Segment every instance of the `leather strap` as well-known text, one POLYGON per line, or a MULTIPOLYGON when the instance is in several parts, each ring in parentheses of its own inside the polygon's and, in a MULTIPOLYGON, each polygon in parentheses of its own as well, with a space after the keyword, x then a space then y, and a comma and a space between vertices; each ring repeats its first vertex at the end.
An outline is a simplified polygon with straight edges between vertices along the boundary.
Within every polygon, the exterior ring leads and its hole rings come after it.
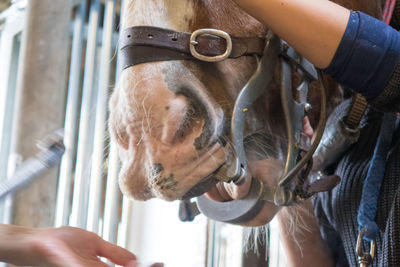
POLYGON ((347 117, 345 121, 346 126, 350 128, 349 129, 353 130, 357 130, 359 128, 360 122, 363 116, 368 105, 367 100, 362 95, 358 94, 354 94, 353 97, 351 106, 348 112, 347 117))
POLYGON ((312 196, 318 193, 323 192, 330 191, 340 183, 341 179, 339 176, 335 175, 329 175, 331 176, 326 176, 320 179, 318 179, 310 184, 307 184, 306 189, 305 191, 311 196, 312 196))
MULTIPOLYGON (((191 55, 190 48, 190 41, 191 33, 178 32, 172 30, 148 26, 137 26, 125 29, 120 38, 120 63, 123 70, 134 65, 149 62, 175 60, 198 60, 191 55)), ((235 37, 231 36, 232 42, 232 51, 229 58, 237 58, 243 56, 257 55, 262 56, 265 45, 265 38, 255 37, 235 37)), ((199 35, 196 40, 198 42, 196 49, 198 53, 208 56, 214 56, 223 54, 226 50, 226 40, 215 35, 199 35)))

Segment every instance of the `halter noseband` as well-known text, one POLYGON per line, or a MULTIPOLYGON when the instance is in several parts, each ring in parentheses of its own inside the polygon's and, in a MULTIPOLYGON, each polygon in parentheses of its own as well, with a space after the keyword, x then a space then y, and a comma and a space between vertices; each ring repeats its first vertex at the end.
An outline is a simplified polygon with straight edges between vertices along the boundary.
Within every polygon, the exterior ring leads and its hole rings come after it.
POLYGON ((120 62, 122 69, 139 64, 149 62, 175 60, 197 60, 209 62, 216 62, 224 60, 228 58, 237 58, 252 55, 262 56, 265 45, 265 39, 257 37, 245 37, 241 38, 233 37, 223 31, 212 29, 201 29, 191 33, 180 32, 156 27, 144 26, 136 26, 125 30, 120 37, 120 62))
MULTIPOLYGON (((120 62, 122 69, 142 63, 172 60, 196 60, 210 62, 216 62, 231 58, 237 58, 243 56, 254 56, 259 57, 257 70, 240 92, 236 100, 231 122, 231 150, 234 156, 230 162, 221 167, 215 175, 221 181, 239 184, 245 182, 247 162, 243 142, 244 138, 243 133, 247 109, 263 94, 264 90, 272 79, 275 65, 279 54, 282 61, 282 104, 284 112, 288 137, 288 149, 284 171, 276 188, 271 188, 254 178, 249 193, 245 198, 226 202, 219 202, 211 200, 203 195, 197 198, 197 204, 189 202, 184 202, 183 206, 186 212, 179 212, 188 220, 193 219, 199 210, 209 218, 220 221, 234 223, 242 223, 250 220, 256 216, 260 211, 264 201, 272 202, 279 206, 289 205, 299 200, 308 198, 317 192, 308 192, 304 185, 312 165, 312 157, 319 143, 325 127, 326 114, 326 99, 324 85, 321 91, 321 112, 315 139, 308 151, 300 147, 300 138, 302 130, 302 120, 308 107, 307 98, 309 83, 318 79, 317 71, 309 62, 271 33, 265 38, 253 37, 240 38, 231 36, 223 31, 212 29, 201 29, 191 33, 187 33, 147 26, 127 28, 121 35, 120 44, 120 62), (292 65, 302 75, 303 81, 297 89, 299 94, 297 101, 293 99, 291 81, 292 65), (302 172, 295 186, 292 181, 302 172)), ((324 184, 322 190, 332 186, 324 184)))

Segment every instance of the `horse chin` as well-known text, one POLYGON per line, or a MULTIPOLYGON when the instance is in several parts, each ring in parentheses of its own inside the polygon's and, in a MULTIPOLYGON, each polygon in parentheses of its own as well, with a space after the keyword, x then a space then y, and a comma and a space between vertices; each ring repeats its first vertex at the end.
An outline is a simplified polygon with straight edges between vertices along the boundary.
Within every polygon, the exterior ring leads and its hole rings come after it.
MULTIPOLYGON (((126 154, 132 157, 128 158, 121 155, 122 163, 119 180, 121 191, 126 195, 137 200, 147 200, 155 197, 169 201, 180 199, 192 188, 211 173, 217 169, 226 161, 227 153, 226 148, 217 143, 205 149, 198 151, 180 146, 173 147, 158 143, 159 144, 153 149, 159 152, 155 153, 147 150, 142 153, 138 150, 132 153, 127 152, 126 154), (153 158, 148 158, 150 154, 153 158)), ((146 148, 152 148, 149 144, 146 148)))

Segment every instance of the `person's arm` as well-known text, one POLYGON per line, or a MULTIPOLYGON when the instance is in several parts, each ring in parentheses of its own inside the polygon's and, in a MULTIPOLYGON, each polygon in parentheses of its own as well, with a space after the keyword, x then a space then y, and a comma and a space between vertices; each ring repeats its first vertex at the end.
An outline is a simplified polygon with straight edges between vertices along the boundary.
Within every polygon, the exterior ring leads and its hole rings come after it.
POLYGON ((387 111, 400 111, 400 63, 400 33, 384 23, 361 12, 350 11, 345 8, 327 0, 235 0, 239 6, 268 27, 285 40, 316 66, 323 69, 326 74, 330 75, 341 85, 365 96, 375 108, 387 111))
POLYGON ((316 66, 320 68, 326 68, 330 63, 344 34, 350 14, 349 10, 327 0, 235 0, 236 3, 247 12, 265 25, 279 36, 286 41, 316 66))
POLYGON ((42 229, 37 229, 5 225, 0 225, 0 261, 14 264, 20 266, 50 266, 65 267, 69 266, 82 267, 86 266, 97 267, 109 266, 100 260, 98 257, 104 257, 119 265, 131 267, 137 266, 136 257, 127 250, 105 241, 95 234, 81 229, 69 227, 42 229))

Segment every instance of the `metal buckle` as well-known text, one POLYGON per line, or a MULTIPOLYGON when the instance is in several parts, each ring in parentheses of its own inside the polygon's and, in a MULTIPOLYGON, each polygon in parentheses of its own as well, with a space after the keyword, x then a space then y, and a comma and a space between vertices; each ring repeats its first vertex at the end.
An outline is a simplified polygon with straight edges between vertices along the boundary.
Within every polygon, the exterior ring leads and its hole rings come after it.
POLYGON ((200 29, 193 32, 190 38, 190 51, 193 57, 194 57, 200 60, 208 62, 217 62, 222 61, 228 58, 230 55, 232 51, 232 40, 229 34, 223 31, 214 29, 210 29, 204 28, 206 29, 200 29), (227 43, 226 51, 222 54, 217 56, 209 56, 203 55, 197 52, 196 47, 197 44, 198 46, 197 37, 201 35, 205 35, 206 34, 213 35, 225 39, 227 43))
POLYGON ((363 240, 366 230, 364 227, 363 229, 361 229, 358 236, 356 248, 356 252, 358 256, 358 260, 360 265, 360 267, 366 267, 370 265, 375 255, 375 240, 371 240, 370 243, 370 247, 369 252, 364 252, 362 246, 363 240))

